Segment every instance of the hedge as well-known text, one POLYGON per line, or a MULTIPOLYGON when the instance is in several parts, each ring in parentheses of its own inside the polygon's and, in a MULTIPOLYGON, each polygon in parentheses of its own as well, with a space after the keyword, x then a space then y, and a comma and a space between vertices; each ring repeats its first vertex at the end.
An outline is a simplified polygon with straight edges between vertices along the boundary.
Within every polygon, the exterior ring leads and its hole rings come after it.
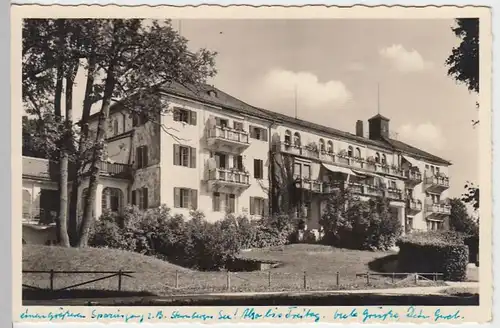
POLYGON ((458 235, 448 233, 440 235, 431 233, 426 236, 421 234, 410 235, 400 239, 396 244, 399 248, 398 261, 399 269, 405 272, 426 273, 442 273, 444 280, 451 281, 465 281, 467 277, 467 265, 469 261, 469 251, 468 246, 463 243, 463 239, 458 235))

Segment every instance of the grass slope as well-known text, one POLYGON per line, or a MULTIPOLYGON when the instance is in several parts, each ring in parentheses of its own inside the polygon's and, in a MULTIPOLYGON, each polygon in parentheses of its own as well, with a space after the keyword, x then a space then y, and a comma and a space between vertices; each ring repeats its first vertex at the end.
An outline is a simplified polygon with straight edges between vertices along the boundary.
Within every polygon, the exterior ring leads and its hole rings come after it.
MULTIPOLYGON (((155 258, 121 250, 88 248, 84 249, 72 249, 49 246, 23 245, 23 270, 92 270, 107 271, 120 270, 135 271, 133 278, 123 277, 122 288, 126 291, 163 296, 175 294, 181 294, 228 291, 228 279, 230 284, 230 291, 285 291, 304 290, 304 281, 307 290, 347 289, 400 287, 411 285, 403 281, 397 285, 392 285, 389 278, 372 276, 368 287, 365 277, 356 277, 357 273, 373 272, 368 265, 377 259, 393 254, 388 252, 377 252, 337 249, 329 246, 297 244, 280 247, 253 250, 241 253, 239 257, 252 259, 278 261, 281 265, 268 271, 240 272, 229 273, 223 272, 201 272, 184 268, 155 258), (337 272, 339 272, 339 286, 337 286, 337 272)), ((56 274, 53 287, 56 289, 101 277, 106 275, 79 274, 81 275, 56 274)), ((45 288, 50 286, 49 274, 34 274, 26 273, 22 275, 24 284, 45 288)), ((118 286, 118 277, 93 283, 78 288, 106 291, 116 290, 118 286)))

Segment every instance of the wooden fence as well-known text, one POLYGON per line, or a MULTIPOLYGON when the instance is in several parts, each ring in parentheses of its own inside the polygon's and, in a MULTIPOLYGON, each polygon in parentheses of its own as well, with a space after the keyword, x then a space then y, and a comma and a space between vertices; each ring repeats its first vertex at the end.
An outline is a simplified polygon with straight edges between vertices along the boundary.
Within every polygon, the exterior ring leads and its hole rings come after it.
MULTIPOLYGON (((118 277, 117 286, 117 291, 122 291, 122 278, 127 277, 134 278, 130 274, 135 273, 132 271, 121 271, 123 270, 115 271, 60 271, 50 270, 46 271, 42 270, 23 270, 22 273, 33 274, 49 274, 49 287, 50 291, 61 291, 93 283, 95 282, 118 277), (107 274, 106 276, 94 279, 88 280, 84 282, 63 287, 62 288, 54 289, 54 282, 58 274, 107 274)), ((38 290, 43 290, 45 289, 40 287, 24 284, 21 286, 28 288, 38 290)))

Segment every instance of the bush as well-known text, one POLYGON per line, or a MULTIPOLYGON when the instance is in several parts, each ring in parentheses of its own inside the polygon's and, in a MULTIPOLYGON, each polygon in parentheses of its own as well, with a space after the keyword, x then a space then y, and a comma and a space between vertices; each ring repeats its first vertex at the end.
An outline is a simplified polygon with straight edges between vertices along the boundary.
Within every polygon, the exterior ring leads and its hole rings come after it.
POLYGON ((322 241, 327 244, 333 245, 339 247, 369 250, 386 250, 394 246, 402 231, 402 226, 397 216, 391 213, 388 200, 382 198, 365 202, 361 201, 358 197, 354 196, 347 190, 343 190, 331 196, 327 201, 326 209, 321 219, 321 224, 324 228, 325 235, 322 241))
POLYGON ((163 206, 159 208, 141 211, 134 207, 127 208, 121 216, 110 213, 104 213, 94 226, 89 242, 91 246, 117 248, 155 256, 183 266, 205 270, 216 270, 225 268, 226 264, 234 259, 242 248, 280 246, 288 243, 293 227, 288 217, 280 216, 251 221, 244 217, 236 217, 229 215, 221 221, 210 223, 204 219, 203 213, 196 211, 190 213, 191 220, 187 220, 181 215, 172 216, 169 208, 163 206))
POLYGON ((431 232, 417 233, 403 237, 396 243, 399 247, 398 261, 399 269, 405 272, 428 273, 442 273, 445 280, 452 281, 462 281, 466 280, 467 270, 467 266, 469 258, 469 251, 467 246, 463 242, 463 235, 451 232, 431 232))

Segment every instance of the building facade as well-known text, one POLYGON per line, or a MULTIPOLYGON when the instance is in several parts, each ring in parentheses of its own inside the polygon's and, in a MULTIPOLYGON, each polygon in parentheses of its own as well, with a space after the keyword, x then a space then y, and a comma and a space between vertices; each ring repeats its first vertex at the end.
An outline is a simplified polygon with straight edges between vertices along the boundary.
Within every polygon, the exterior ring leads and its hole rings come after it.
MULTIPOLYGON (((407 231, 446 229, 450 208, 447 198, 449 184, 448 169, 450 162, 389 137, 390 120, 378 114, 368 120, 368 134, 364 130, 365 124, 361 121, 356 122, 354 134, 315 124, 249 105, 213 87, 205 86, 195 89, 177 85, 172 85, 162 91, 168 106, 163 113, 147 120, 139 115, 132 115, 115 106, 111 110, 106 129, 106 146, 107 160, 101 164, 101 172, 93 214, 98 218, 104 210, 121 211, 129 203, 144 209, 167 204, 173 212, 188 216, 191 210, 200 210, 210 222, 221 219, 228 213, 255 218, 267 215, 272 207, 269 199, 276 156, 286 158, 297 187, 301 192, 299 217, 303 218, 308 229, 320 231, 319 221, 325 205, 325 197, 335 188, 348 187, 363 199, 383 195, 390 200, 391 208, 407 231)), ((57 208, 47 200, 56 198, 57 186, 49 172, 49 161, 24 157, 23 162, 23 224, 27 227, 49 225, 39 214, 42 208, 57 208), (38 172, 32 173, 32 162, 39 162, 38 172)), ((79 191, 79 200, 84 198, 88 182, 84 181, 79 191)), ((95 115, 91 122, 91 130, 97 131, 97 119, 95 115)))

